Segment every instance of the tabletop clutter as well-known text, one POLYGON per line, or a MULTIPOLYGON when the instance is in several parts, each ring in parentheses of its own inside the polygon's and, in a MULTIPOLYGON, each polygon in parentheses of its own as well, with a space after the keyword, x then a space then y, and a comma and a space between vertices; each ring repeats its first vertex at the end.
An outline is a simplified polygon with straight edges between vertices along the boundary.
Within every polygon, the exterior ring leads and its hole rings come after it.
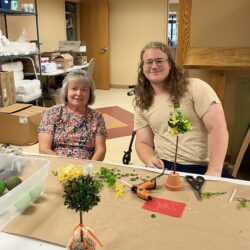
POLYGON ((54 71, 56 71, 56 69, 67 69, 72 67, 75 65, 82 65, 87 64, 86 46, 81 44, 85 44, 83 42, 79 41, 59 41, 59 50, 48 52, 43 52, 41 55, 41 67, 42 73, 50 73, 54 71))
MULTIPOLYGON (((235 210, 248 208, 249 197, 244 197, 238 196, 235 188, 229 192, 225 192, 225 188, 221 187, 217 184, 217 190, 209 189, 208 181, 202 176, 193 176, 187 175, 182 181, 182 188, 177 191, 169 190, 163 183, 167 175, 160 173, 148 172, 146 168, 141 169, 126 166, 109 166, 109 164, 97 163, 89 161, 85 162, 81 162, 68 159, 68 161, 56 159, 56 168, 50 168, 51 161, 43 157, 30 157, 18 156, 10 154, 0 154, 0 227, 1 228, 34 204, 37 208, 33 212, 33 222, 39 207, 49 207, 43 203, 49 202, 49 195, 53 193, 53 203, 56 198, 61 205, 60 214, 64 211, 67 218, 67 209, 74 210, 78 215, 78 225, 76 220, 73 225, 64 226, 64 230, 72 231, 71 236, 67 236, 67 249, 78 249, 79 245, 83 245, 87 249, 95 249, 105 245, 100 232, 94 234, 95 228, 90 229, 88 223, 90 216, 88 212, 108 198, 104 194, 109 196, 109 202, 113 202, 119 204, 119 199, 123 205, 122 199, 126 199, 126 203, 131 202, 131 206, 137 206, 137 210, 141 208, 149 212, 152 219, 159 219, 165 215, 176 218, 186 217, 190 211, 184 211, 190 208, 190 204, 201 203, 208 199, 212 200, 210 204, 224 201, 233 204, 235 210), (8 183, 10 177, 18 180, 11 190, 8 183), (50 177, 50 188, 46 184, 48 174, 50 177), (36 204, 36 201, 41 196, 45 198, 36 204), (198 199, 195 198, 193 191, 197 192, 198 199), (223 200, 218 200, 220 196, 223 200), (174 193, 171 196, 169 192, 174 193), (174 199, 167 197, 176 197, 174 199)), ((23 218, 26 222, 28 213, 23 218)))
POLYGON ((23 3, 20 5, 18 4, 18 0, 1 0, 0 3, 0 8, 7 10, 18 11, 34 13, 34 7, 33 3, 23 3))
MULTIPOLYGON (((117 230, 126 230, 122 218, 127 216, 139 221, 130 227, 141 224, 146 231, 145 219, 146 213, 139 212, 141 208, 151 214, 150 218, 159 220, 158 224, 165 227, 166 221, 162 216, 166 215, 173 218, 181 218, 184 225, 196 215, 202 216, 207 206, 217 222, 221 207, 223 215, 243 208, 248 213, 249 193, 245 187, 240 185, 236 188, 235 184, 224 184, 219 177, 215 183, 205 176, 179 173, 175 169, 178 150, 178 142, 180 134, 187 132, 193 127, 187 116, 183 115, 179 107, 175 107, 166 121, 169 125, 169 133, 176 137, 176 144, 175 159, 171 170, 164 169, 160 170, 150 169, 146 167, 126 166, 117 166, 100 162, 82 161, 71 159, 38 157, 26 157, 10 153, 0 154, 0 227, 7 231, 63 245, 69 250, 84 249, 94 250, 112 243, 119 236, 115 235, 112 242, 113 233, 107 236, 101 225, 110 224, 111 219, 117 221, 117 230), (29 230, 30 225, 44 217, 43 227, 29 230), (110 218, 108 214, 117 214, 125 205, 126 209, 118 216, 110 218), (32 206, 37 208, 31 213, 22 214, 32 206), (47 216, 47 207, 55 207, 50 212, 52 220, 47 216), (64 228, 60 232, 51 229, 55 223, 55 228, 64 228), (89 223, 94 224, 94 230, 98 230, 96 234, 89 226, 89 223), (43 233, 47 226, 53 233, 43 233), (108 215, 101 216, 107 206, 108 215), (208 204, 201 205, 207 199, 212 201, 208 204), (36 200, 44 196, 42 200, 36 204, 36 200), (225 209, 225 203, 232 205, 225 209), (15 225, 22 225, 20 229, 15 225), (203 212, 198 214, 199 209, 203 212), (132 213, 130 207, 134 209, 132 213)), ((129 249, 123 241, 124 249, 129 249)), ((239 231, 240 224, 234 228, 239 231)), ((195 225, 192 230, 196 230, 195 225)))

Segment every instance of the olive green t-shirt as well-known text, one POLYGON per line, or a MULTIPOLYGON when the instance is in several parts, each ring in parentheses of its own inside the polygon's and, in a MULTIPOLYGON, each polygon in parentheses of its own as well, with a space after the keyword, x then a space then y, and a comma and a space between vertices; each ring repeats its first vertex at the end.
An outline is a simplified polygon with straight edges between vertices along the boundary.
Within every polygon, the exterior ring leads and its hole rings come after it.
MULTIPOLYGON (((184 116, 186 116, 191 122, 192 127, 188 132, 179 135, 178 151, 177 156, 177 162, 181 164, 199 164, 204 165, 208 164, 208 132, 202 120, 202 118, 207 111, 212 103, 220 103, 220 101, 213 89, 205 82, 197 78, 189 78, 189 83, 187 91, 180 101, 180 109, 184 116)), ((173 104, 169 99, 169 94, 163 94, 154 97, 153 103, 149 109, 143 111, 137 107, 135 108, 134 129, 138 130, 149 125, 154 134, 154 147, 160 159, 164 159, 170 161, 174 161, 177 135, 172 134, 168 132, 168 122, 170 113, 174 108, 173 104)))

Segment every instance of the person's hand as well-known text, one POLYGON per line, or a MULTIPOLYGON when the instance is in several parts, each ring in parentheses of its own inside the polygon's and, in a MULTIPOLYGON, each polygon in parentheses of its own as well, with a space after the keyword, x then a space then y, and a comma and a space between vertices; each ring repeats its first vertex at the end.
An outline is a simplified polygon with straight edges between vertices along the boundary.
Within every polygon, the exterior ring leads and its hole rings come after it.
POLYGON ((153 156, 153 158, 152 156, 147 164, 148 167, 157 168, 163 169, 164 168, 164 164, 162 160, 160 160, 157 156, 153 156))

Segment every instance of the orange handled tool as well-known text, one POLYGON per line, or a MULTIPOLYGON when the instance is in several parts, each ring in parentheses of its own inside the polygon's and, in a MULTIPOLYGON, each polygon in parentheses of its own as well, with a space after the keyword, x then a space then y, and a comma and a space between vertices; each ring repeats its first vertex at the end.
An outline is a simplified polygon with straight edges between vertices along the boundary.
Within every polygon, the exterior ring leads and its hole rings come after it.
POLYGON ((149 191, 144 188, 138 188, 137 186, 133 186, 131 189, 132 191, 136 193, 138 197, 144 200, 152 200, 152 196, 151 198, 149 191))
POLYGON ((136 186, 139 188, 151 189, 155 189, 156 187, 156 181, 157 180, 153 179, 142 183, 136 186))
POLYGON ((149 180, 151 181, 147 181, 136 186, 132 186, 131 190, 135 193, 136 193, 139 198, 146 200, 152 200, 152 197, 151 197, 149 192, 148 189, 155 189, 156 187, 156 181, 154 180, 149 180))
POLYGON ((157 188, 156 187, 156 181, 157 180, 153 179, 152 180, 144 182, 138 185, 135 185, 133 186, 128 183, 124 180, 122 180, 123 183, 130 187, 132 192, 136 193, 136 195, 140 198, 144 200, 152 200, 152 196, 150 196, 150 194, 148 190, 157 188))

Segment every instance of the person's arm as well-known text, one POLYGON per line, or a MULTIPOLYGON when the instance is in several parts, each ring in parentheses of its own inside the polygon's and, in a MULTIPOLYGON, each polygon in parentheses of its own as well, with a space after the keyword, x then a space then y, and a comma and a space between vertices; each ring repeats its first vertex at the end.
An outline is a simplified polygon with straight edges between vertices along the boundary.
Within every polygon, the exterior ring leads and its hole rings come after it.
POLYGON ((136 133, 135 148, 138 155, 141 161, 143 161, 147 166, 152 167, 160 168, 164 168, 164 164, 158 157, 155 151, 154 150, 154 144, 153 140, 154 136, 152 131, 150 127, 147 124, 147 126, 137 130, 136 133))
POLYGON ((106 137, 102 135, 97 135, 95 138, 95 148, 94 155, 93 155, 91 160, 101 161, 105 159, 104 158, 106 153, 106 137))
POLYGON ((39 144, 39 153, 44 154, 52 155, 56 155, 56 153, 51 149, 52 143, 53 138, 51 134, 44 133, 40 133, 38 134, 39 144))
POLYGON ((223 167, 228 145, 228 132, 226 123, 223 109, 221 104, 216 104, 214 103, 210 105, 208 112, 202 117, 202 119, 208 131, 209 139, 209 163, 206 175, 215 176, 221 176, 222 170, 223 167))

